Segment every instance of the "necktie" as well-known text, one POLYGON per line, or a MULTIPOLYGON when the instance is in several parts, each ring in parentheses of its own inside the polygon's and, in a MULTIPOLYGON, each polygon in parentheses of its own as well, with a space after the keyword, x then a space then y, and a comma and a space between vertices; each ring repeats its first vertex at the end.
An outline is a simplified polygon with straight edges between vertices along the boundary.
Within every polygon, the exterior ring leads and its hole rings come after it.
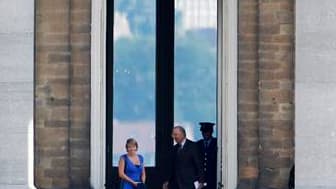
POLYGON ((205 148, 208 148, 209 144, 209 140, 205 140, 205 148))
POLYGON ((178 144, 178 152, 181 152, 182 148, 182 145, 180 144, 178 144))

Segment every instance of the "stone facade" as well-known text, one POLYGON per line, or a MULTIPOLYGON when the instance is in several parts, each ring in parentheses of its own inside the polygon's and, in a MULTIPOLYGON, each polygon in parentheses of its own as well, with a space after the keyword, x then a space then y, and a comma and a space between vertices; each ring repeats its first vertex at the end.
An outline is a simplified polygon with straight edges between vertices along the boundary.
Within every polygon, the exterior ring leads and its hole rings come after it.
POLYGON ((336 100, 335 102, 336 90, 336 79, 335 74, 336 66, 335 62, 336 54, 336 34, 336 26, 334 25, 336 17, 336 1, 330 0, 326 0, 319 2, 312 0, 296 1, 296 55, 295 84, 296 88, 295 95, 296 101, 295 116, 296 134, 295 138, 296 146, 296 189, 315 189, 320 188, 327 189, 336 188, 335 171, 336 160, 335 157, 336 134, 335 125, 336 119, 335 114, 336 100))
POLYGON ((289 170, 294 160, 294 77, 294 0, 241 0, 239 3, 239 49, 238 78, 239 82, 238 91, 238 118, 239 122, 238 129, 239 182, 239 188, 243 189, 286 188, 288 180, 288 176, 289 170))
POLYGON ((35 75, 36 81, 35 90, 36 94, 35 99, 35 181, 37 188, 89 188, 90 164, 90 48, 91 12, 91 0, 36 0, 36 50, 35 75))
MULTIPOLYGON (((293 85, 294 73, 294 0, 239 0, 239 17, 238 36, 239 42, 238 105, 238 134, 239 180, 238 189, 264 189, 269 188, 286 189, 289 169, 293 163, 294 153, 294 104, 293 100, 294 90, 293 85)), ((36 61, 35 132, 35 183, 38 188, 88 188, 90 172, 90 42, 91 0, 36 0, 36 61)))
POLYGON ((0 124, 0 189, 27 189, 31 183, 32 168, 33 138, 33 96, 34 74, 33 70, 34 66, 34 0, 11 0, 13 1, 0 2, 0 21, 1 25, 0 30, 0 124))

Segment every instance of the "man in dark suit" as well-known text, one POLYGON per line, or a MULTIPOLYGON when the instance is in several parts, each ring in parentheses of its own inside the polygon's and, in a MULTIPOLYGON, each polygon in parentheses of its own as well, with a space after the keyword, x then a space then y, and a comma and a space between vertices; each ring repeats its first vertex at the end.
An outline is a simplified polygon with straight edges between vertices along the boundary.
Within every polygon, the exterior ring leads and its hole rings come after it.
POLYGON ((295 187, 295 165, 293 165, 290 171, 289 179, 288 186, 289 189, 294 189, 295 187))
POLYGON ((199 123, 201 126, 200 130, 202 133, 203 139, 199 140, 197 143, 200 149, 201 153, 201 158, 203 161, 205 180, 206 186, 203 188, 208 189, 216 189, 217 171, 217 139, 212 136, 213 132, 213 128, 215 124, 210 122, 201 122, 199 123))
POLYGON ((184 128, 180 126, 176 126, 173 130, 172 136, 177 144, 174 146, 172 154, 172 169, 169 181, 164 184, 164 188, 168 186, 169 189, 195 189, 195 183, 197 181, 199 182, 199 186, 196 189, 199 189, 203 187, 204 178, 202 162, 200 158, 200 153, 197 144, 191 141, 186 138, 186 133, 184 128))

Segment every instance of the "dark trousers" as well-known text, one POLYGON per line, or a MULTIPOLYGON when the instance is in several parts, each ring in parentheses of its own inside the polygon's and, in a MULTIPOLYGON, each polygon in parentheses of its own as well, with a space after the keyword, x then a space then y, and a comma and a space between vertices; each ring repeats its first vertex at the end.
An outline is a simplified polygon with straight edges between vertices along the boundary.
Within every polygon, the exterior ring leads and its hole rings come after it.
POLYGON ((176 184, 178 183, 173 183, 168 185, 168 189, 180 189, 178 185, 176 184))
POLYGON ((214 185, 208 185, 210 186, 206 186, 202 189, 216 189, 216 186, 214 185))

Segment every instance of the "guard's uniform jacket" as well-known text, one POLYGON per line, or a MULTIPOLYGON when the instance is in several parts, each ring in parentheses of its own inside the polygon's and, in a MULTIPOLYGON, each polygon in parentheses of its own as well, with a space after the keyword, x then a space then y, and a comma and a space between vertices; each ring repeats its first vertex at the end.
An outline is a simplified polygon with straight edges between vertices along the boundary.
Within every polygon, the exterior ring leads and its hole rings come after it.
POLYGON ((216 171, 217 165, 217 140, 216 138, 212 138, 208 141, 206 141, 203 139, 199 140, 197 143, 200 149, 202 156, 203 163, 204 169, 205 181, 207 184, 205 188, 206 189, 216 189, 216 182, 217 176, 216 178, 217 169, 216 171))

